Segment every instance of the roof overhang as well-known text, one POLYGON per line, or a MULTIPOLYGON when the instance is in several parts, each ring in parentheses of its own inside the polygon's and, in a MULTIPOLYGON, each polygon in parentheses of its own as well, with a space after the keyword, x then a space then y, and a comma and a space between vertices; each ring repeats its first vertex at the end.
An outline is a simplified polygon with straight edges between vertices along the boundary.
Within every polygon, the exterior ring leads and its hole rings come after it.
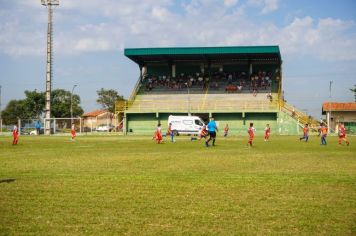
POLYGON ((333 102, 324 102, 322 106, 322 114, 326 114, 325 113, 330 111, 333 112, 356 112, 356 102, 343 103, 333 102))
POLYGON ((210 63, 213 63, 217 61, 241 62, 246 61, 246 62, 261 61, 273 62, 281 64, 281 58, 279 46, 235 46, 231 47, 185 47, 163 48, 127 48, 123 54, 141 66, 151 63, 164 62, 174 63, 175 62, 187 62, 198 61, 210 63))

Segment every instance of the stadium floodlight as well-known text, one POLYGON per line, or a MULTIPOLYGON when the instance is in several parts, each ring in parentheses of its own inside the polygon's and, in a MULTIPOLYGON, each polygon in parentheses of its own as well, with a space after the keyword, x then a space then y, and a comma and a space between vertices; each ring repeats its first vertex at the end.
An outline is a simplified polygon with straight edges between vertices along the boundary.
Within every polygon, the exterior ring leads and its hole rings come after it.
POLYGON ((48 16, 47 37, 47 52, 46 73, 46 85, 45 106, 45 111, 44 128, 44 132, 46 135, 50 135, 50 122, 51 115, 50 117, 51 109, 51 100, 52 78, 52 47, 53 49, 52 42, 53 35, 52 22, 52 6, 58 6, 59 4, 59 0, 41 0, 41 4, 47 7, 48 9, 48 16))
POLYGON ((59 5, 59 0, 41 0, 41 4, 45 6, 52 5, 59 5))

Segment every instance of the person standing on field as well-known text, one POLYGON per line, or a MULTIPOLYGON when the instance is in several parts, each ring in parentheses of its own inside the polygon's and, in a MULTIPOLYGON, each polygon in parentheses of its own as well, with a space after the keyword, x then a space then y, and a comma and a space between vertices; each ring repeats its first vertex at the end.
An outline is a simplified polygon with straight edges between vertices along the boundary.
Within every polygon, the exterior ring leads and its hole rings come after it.
POLYGON ((299 138, 300 140, 300 141, 304 139, 305 139, 305 142, 307 142, 309 137, 309 129, 308 124, 305 124, 305 125, 303 129, 303 137, 299 138))
POLYGON ((251 147, 252 147, 252 143, 254 138, 255 131, 256 131, 254 127, 253 128, 253 123, 250 123, 250 126, 247 131, 249 135, 248 146, 251 147))
POLYGON ((267 124, 265 130, 265 136, 264 140, 267 141, 269 140, 270 134, 270 128, 269 124, 267 124))
POLYGON ((174 137, 174 133, 172 129, 172 123, 169 123, 169 124, 167 131, 168 135, 169 134, 171 138, 171 142, 175 142, 174 137))
POLYGON ((16 125, 14 125, 13 130, 13 140, 12 145, 17 145, 19 137, 18 133, 18 129, 16 125))
POLYGON ((346 137, 346 131, 343 123, 341 122, 340 122, 338 131, 339 137, 339 138, 338 142, 340 146, 342 143, 343 140, 345 142, 348 147, 349 145, 349 143, 346 137))
POLYGON ((73 142, 76 136, 75 125, 76 124, 72 123, 71 128, 71 139, 73 142))
POLYGON ((40 121, 37 121, 35 126, 37 135, 40 135, 41 124, 40 121))
POLYGON ((323 123, 321 127, 321 145, 327 145, 326 139, 327 135, 327 132, 328 130, 324 123, 323 123))
POLYGON ((217 131, 218 133, 218 129, 215 121, 213 117, 212 118, 211 116, 210 121, 207 126, 207 127, 209 134, 209 138, 205 143, 206 147, 209 147, 209 143, 212 139, 213 140, 212 145, 213 146, 215 146, 216 134, 217 131))
POLYGON ((228 124, 227 123, 224 129, 224 137, 227 137, 228 136, 229 128, 228 124))
POLYGON ((157 144, 159 144, 163 143, 162 133, 161 130, 161 126, 160 128, 161 124, 159 123, 158 123, 154 136, 155 139, 157 144))

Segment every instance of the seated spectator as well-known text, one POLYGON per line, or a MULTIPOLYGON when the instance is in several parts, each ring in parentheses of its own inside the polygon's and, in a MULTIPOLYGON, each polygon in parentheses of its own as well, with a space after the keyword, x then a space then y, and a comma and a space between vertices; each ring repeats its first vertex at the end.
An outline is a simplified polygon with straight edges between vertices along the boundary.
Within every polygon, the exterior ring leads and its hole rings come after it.
POLYGON ((292 117, 295 117, 296 115, 295 109, 293 107, 292 113, 292 117))
POLYGON ((231 85, 232 83, 232 77, 233 79, 232 74, 229 74, 228 77, 228 84, 231 85))
POLYGON ((253 96, 256 97, 257 95, 257 90, 255 88, 253 91, 253 96))
POLYGON ((261 86, 263 89, 267 89, 267 87, 264 79, 262 77, 261 86))
POLYGON ((269 99, 272 103, 272 98, 273 100, 271 92, 267 94, 267 99, 269 99))
POLYGON ((203 79, 202 75, 201 77, 200 75, 198 78, 198 84, 201 85, 202 85, 203 79))
POLYGON ((149 83, 148 85, 148 89, 150 92, 153 88, 153 87, 152 83, 149 83))

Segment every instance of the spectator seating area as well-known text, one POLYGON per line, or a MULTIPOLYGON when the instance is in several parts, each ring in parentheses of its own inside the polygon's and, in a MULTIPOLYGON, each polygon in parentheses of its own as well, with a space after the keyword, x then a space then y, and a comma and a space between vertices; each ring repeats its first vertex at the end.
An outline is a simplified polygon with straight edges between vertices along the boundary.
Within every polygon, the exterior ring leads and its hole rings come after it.
MULTIPOLYGON (((270 100, 268 97, 269 93, 258 93, 255 97, 252 93, 232 94, 217 93, 215 94, 204 94, 190 94, 189 96, 186 94, 176 94, 173 96, 170 94, 145 94, 137 95, 134 101, 129 106, 129 110, 132 112, 168 112, 172 111, 181 112, 187 112, 196 113, 209 110, 210 111, 218 112, 237 111, 262 111, 260 112, 276 111, 278 107, 277 103, 277 99, 270 100)), ((271 96, 277 96, 277 94, 271 94, 271 96)))
POLYGON ((221 72, 215 72, 209 76, 208 74, 200 73, 199 72, 191 74, 185 73, 181 73, 175 77, 171 77, 168 75, 161 75, 157 76, 153 75, 147 75, 143 77, 140 92, 142 94, 164 93, 168 91, 171 93, 187 93, 188 88, 190 93, 201 93, 207 91, 210 93, 251 93, 255 95, 258 93, 277 92, 279 77, 271 72, 261 71, 248 76, 247 72, 235 72, 231 73, 221 72))

